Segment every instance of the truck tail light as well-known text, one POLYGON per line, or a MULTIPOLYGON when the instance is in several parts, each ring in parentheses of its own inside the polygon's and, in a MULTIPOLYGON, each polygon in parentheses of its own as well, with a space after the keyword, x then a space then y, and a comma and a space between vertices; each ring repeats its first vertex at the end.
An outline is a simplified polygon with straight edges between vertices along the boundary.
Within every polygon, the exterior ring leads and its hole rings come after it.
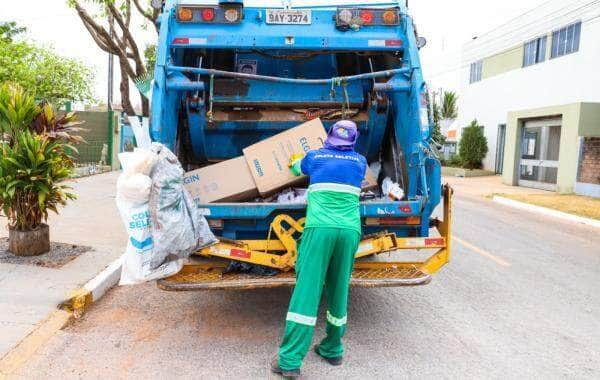
POLYGON ((193 20, 193 11, 191 8, 185 7, 178 7, 177 12, 177 17, 178 21, 188 22, 193 20))
POLYGON ((374 14, 372 11, 366 10, 364 10, 360 12, 360 17, 364 25, 369 25, 373 23, 374 19, 374 14))
POLYGON ((382 16, 383 23, 387 25, 396 25, 398 22, 398 13, 394 11, 388 10, 383 13, 382 16))
POLYGON ((366 26, 389 26, 398 25, 400 21, 399 12, 398 8, 379 9, 377 8, 346 8, 337 8, 336 25, 343 28, 366 26))
POLYGON ((221 1, 219 6, 214 6, 209 4, 199 5, 187 5, 183 4, 177 6, 176 14, 178 22, 197 23, 226 24, 235 24, 240 23, 243 19, 243 7, 240 2, 234 1, 229 2, 221 1))
POLYGON ((224 15, 225 20, 230 23, 235 23, 239 21, 241 17, 240 9, 236 8, 230 8, 225 10, 224 15))
POLYGON ((214 20, 215 16, 215 10, 212 8, 204 8, 203 10, 202 8, 201 14, 203 21, 210 22, 211 22, 214 20))

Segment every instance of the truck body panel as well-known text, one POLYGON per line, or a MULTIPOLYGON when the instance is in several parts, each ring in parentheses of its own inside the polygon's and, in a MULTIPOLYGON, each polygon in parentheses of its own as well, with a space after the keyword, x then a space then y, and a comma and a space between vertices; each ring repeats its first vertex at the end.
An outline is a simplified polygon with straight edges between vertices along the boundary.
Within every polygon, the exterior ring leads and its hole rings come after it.
MULTIPOLYGON (((369 163, 379 162, 382 167, 379 181, 388 176, 404 188, 407 196, 402 201, 376 200, 361 202, 364 235, 391 232, 400 237, 428 237, 433 223, 431 217, 442 196, 440 163, 431 142, 432 119, 419 57, 418 37, 404 2, 389 2, 376 5, 301 6, 272 8, 246 6, 240 1, 224 1, 213 3, 166 0, 161 16, 151 115, 151 137, 175 151, 187 170, 239 156, 245 147, 293 127, 315 116, 320 116, 326 129, 341 118, 349 118, 357 123, 360 133, 356 151, 366 156, 369 163), (279 20, 289 14, 309 24, 272 24, 266 19, 279 20), (240 18, 235 22, 226 22, 225 13, 237 9, 240 18)), ((278 215, 286 214, 297 220, 304 217, 307 205, 267 203, 213 203, 199 205, 217 235, 233 240, 265 238, 278 215)))

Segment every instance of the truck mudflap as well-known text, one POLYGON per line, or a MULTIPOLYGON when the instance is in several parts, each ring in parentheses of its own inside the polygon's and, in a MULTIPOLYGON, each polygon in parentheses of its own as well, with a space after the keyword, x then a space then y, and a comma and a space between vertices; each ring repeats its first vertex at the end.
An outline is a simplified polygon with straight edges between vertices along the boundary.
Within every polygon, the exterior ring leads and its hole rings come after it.
MULTIPOLYGON (((270 288, 295 285, 295 275, 293 269, 297 256, 296 236, 303 231, 303 220, 296 221, 283 213, 273 221, 272 231, 278 239, 271 239, 271 232, 267 240, 235 241, 223 240, 216 245, 199 251, 197 255, 202 262, 185 265, 181 271, 173 276, 157 281, 157 286, 161 289, 170 291, 210 290, 270 288), (227 272, 226 268, 229 260, 244 262, 278 269, 280 272, 273 276, 266 276, 242 273, 227 272)), ((451 223, 452 189, 446 184, 443 189, 443 220, 434 219, 431 224, 438 232, 439 236, 401 238, 392 233, 383 232, 379 234, 364 237, 359 246, 351 280, 351 286, 360 287, 392 287, 426 285, 431 281, 433 275, 449 262, 451 246, 451 223), (432 255, 424 261, 406 262, 365 261, 383 253, 407 250, 425 250, 435 251, 432 255)))

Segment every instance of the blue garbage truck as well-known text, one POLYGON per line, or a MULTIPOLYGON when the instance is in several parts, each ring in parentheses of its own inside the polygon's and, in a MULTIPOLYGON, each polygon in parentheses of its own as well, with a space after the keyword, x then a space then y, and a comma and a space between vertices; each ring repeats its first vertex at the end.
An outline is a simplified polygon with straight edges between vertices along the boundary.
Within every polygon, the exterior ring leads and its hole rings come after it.
MULTIPOLYGON (((361 203, 363 237, 357 255, 351 285, 367 287, 425 285, 450 259, 451 189, 441 184, 441 168, 432 134, 432 115, 419 55, 426 40, 419 36, 405 0, 389 2, 330 1, 313 4, 308 1, 287 1, 266 5, 261 1, 223 0, 167 0, 153 4, 162 8, 151 108, 151 137, 174 150, 186 170, 198 168, 240 156, 244 148, 319 116, 326 130, 343 118, 354 120, 361 131, 357 149, 377 171, 379 184, 386 178, 399 185, 406 193, 400 200, 382 196, 379 190, 364 196, 361 203), (438 204, 442 209, 437 217, 432 216, 438 204)), ((293 285, 298 242, 302 235, 306 204, 249 201, 199 204, 220 242, 216 245, 200 250, 178 275, 159 281, 158 286, 166 290, 236 289, 293 285)))

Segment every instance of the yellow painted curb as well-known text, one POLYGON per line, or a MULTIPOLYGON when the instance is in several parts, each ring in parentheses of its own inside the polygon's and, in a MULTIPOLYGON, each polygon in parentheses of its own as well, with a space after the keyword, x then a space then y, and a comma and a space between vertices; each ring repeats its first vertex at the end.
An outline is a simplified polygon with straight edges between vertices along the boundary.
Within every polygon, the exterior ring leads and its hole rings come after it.
POLYGON ((73 314, 64 310, 55 310, 48 318, 42 322, 26 337, 13 349, 0 360, 0 379, 6 378, 12 375, 36 353, 38 349, 51 339, 57 332, 65 327, 71 320, 73 314))
POLYGON ((84 289, 85 288, 81 288, 73 293, 73 296, 59 306, 59 308, 72 312, 74 318, 80 318, 89 307, 94 301, 92 292, 84 289))

